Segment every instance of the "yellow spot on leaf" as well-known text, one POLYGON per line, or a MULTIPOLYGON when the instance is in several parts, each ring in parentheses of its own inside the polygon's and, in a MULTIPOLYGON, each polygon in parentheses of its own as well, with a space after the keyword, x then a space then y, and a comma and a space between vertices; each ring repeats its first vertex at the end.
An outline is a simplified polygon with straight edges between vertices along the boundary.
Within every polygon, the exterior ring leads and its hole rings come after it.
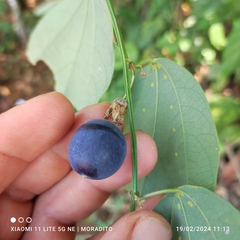
POLYGON ((182 237, 180 236, 179 235, 178 240, 182 240, 182 237))
POLYGON ((173 105, 170 105, 170 109, 173 109, 173 105))
POLYGON ((143 107, 142 112, 145 112, 147 110, 144 108, 143 107))
POLYGON ((157 69, 156 68, 155 64, 152 64, 151 68, 153 69, 157 69))
POLYGON ((176 158, 178 156, 178 152, 175 152, 174 156, 175 155, 176 158))
POLYGON ((182 196, 184 196, 184 193, 181 191, 178 193, 182 196))
POLYGON ((193 207, 192 201, 191 203, 189 200, 188 205, 191 207, 193 207))
POLYGON ((161 64, 157 63, 157 68, 161 69, 159 68, 161 68, 161 64))
POLYGON ((180 209, 181 209, 181 205, 179 204, 177 204, 177 208, 180 209))
POLYGON ((154 87, 154 82, 152 82, 151 85, 151 87, 154 87))
POLYGON ((172 128, 172 132, 176 132, 176 129, 174 128, 172 128))
POLYGON ((164 78, 165 79, 167 79, 167 75, 165 73, 164 78))

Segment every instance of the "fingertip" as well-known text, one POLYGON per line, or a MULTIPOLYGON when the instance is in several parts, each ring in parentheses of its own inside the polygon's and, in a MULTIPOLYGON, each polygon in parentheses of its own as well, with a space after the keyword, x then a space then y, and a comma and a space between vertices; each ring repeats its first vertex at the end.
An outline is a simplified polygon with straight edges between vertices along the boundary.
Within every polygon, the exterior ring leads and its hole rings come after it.
POLYGON ((49 106, 52 106, 56 112, 57 113, 59 113, 60 117, 65 116, 70 120, 73 121, 74 117, 74 108, 72 104, 69 99, 65 97, 62 93, 58 92, 51 92, 44 94, 37 97, 31 100, 35 100, 39 101, 40 97, 41 98, 45 99, 43 100, 49 103, 49 106))
POLYGON ((154 167, 156 164, 158 159, 158 155, 157 148, 156 144, 154 140, 151 136, 144 132, 140 130, 137 130, 137 139, 138 151, 139 159, 138 163, 139 171, 139 176, 140 178, 144 176, 150 172, 154 167))
POLYGON ((88 106, 85 107, 76 113, 76 118, 78 122, 79 120, 79 125, 81 125, 85 122, 90 121, 88 120, 99 119, 103 119, 104 115, 106 111, 110 105, 110 103, 108 102, 103 102, 99 103, 88 106))
MULTIPOLYGON (((156 164, 157 162, 158 156, 157 147, 155 142, 151 136, 144 132, 140 130, 136 130, 137 144, 137 154, 138 160, 137 158, 138 164, 138 177, 141 178, 145 176, 150 173, 156 164)), ((124 172, 129 172, 129 173, 131 177, 132 171, 131 172, 132 166, 132 149, 130 133, 129 132, 126 136, 127 146, 127 154, 125 162, 123 167, 122 168, 125 168, 124 172)), ((121 171, 123 172, 124 171, 120 168, 119 172, 121 171)))
MULTIPOLYGON (((172 236, 172 231, 170 225, 164 217, 155 212, 147 210, 141 210, 126 214, 111 226, 112 231, 107 231, 101 238, 102 240, 113 239, 118 240, 122 239, 141 240, 149 239, 154 240, 158 240, 161 235, 161 239, 171 240, 172 236)), ((96 236, 91 239, 98 239, 96 236)))
POLYGON ((69 100, 59 92, 52 92, 46 94, 40 95, 31 99, 20 105, 19 105, 0 115, 0 159, 1 157, 0 172, 0 182, 0 191, 2 191, 14 180, 22 173, 27 166, 27 164, 38 157, 57 142, 68 132, 72 125, 74 120, 74 112, 73 107, 69 100))
POLYGON ((152 211, 143 210, 138 213, 134 213, 132 217, 136 219, 133 230, 132 229, 131 236, 131 240, 140 240, 147 239, 158 240, 160 235, 162 239, 169 240, 171 240, 172 236, 172 231, 170 225, 163 216, 160 215, 152 211))

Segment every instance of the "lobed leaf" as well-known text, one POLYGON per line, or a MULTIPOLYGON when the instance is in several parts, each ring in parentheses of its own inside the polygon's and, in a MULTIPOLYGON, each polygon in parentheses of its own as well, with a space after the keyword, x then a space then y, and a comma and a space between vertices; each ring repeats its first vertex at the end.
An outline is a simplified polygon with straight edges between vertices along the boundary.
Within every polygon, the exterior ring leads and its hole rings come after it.
POLYGON ((145 78, 138 75, 135 80, 132 89, 134 112, 136 127, 151 135, 154 139, 157 145, 158 151, 158 161, 153 171, 140 182, 140 192, 143 194, 161 189, 177 187, 184 185, 189 185, 202 186, 214 191, 217 176, 219 151, 218 146, 218 140, 208 103, 200 86, 189 72, 175 63, 167 59, 158 59, 142 69, 146 74, 145 78))
POLYGON ((173 233, 173 239, 184 240, 196 239, 213 240, 238 240, 240 235, 240 212, 229 203, 212 192, 202 187, 186 186, 182 186, 174 193, 167 193, 164 197, 157 205, 154 210, 163 215, 168 220, 172 227, 173 233))
POLYGON ((109 86, 113 72, 114 65, 113 36, 112 24, 108 9, 105 0, 74 0, 70 2, 67 0, 61 0, 56 3, 46 14, 41 20, 32 34, 29 41, 27 51, 27 55, 32 64, 36 64, 37 61, 42 60, 47 63, 52 70, 56 81, 55 89, 68 97, 76 108, 80 109, 87 105, 96 103, 109 86))

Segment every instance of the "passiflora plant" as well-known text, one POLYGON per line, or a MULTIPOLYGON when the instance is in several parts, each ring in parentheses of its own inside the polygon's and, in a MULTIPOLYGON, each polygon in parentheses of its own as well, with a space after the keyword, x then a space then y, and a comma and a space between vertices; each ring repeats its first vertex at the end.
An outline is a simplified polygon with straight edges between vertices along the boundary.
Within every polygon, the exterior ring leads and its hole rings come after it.
POLYGON ((31 35, 27 50, 27 56, 34 65, 39 60, 43 60, 52 69, 56 82, 55 90, 64 93, 78 110, 86 106, 97 102, 110 85, 114 68, 114 46, 119 49, 123 66, 123 77, 125 85, 125 97, 128 105, 127 112, 126 126, 131 133, 133 165, 130 210, 134 212, 137 202, 141 204, 144 199, 160 194, 166 194, 153 210, 164 216, 172 226, 173 234, 173 239, 212 239, 216 240, 225 239, 238 240, 240 235, 240 214, 232 205, 214 193, 218 173, 219 157, 218 138, 206 97, 200 85, 188 71, 170 60, 161 58, 148 61, 140 66, 129 59, 120 30, 117 23, 113 8, 109 0, 63 0, 53 2, 31 35), (152 136, 157 144, 158 152, 158 162, 152 172, 143 179, 138 179, 136 140, 135 128, 142 130, 152 136))

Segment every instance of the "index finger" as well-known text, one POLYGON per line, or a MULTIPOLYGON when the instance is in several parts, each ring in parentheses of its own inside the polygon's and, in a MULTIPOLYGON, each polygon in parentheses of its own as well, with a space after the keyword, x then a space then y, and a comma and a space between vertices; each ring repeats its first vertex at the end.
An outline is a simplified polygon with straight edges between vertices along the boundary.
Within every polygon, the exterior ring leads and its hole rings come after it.
POLYGON ((0 115, 0 193, 15 179, 19 176, 22 171, 26 168, 27 164, 36 158, 64 136, 71 127, 74 120, 74 110, 72 104, 60 93, 53 92, 51 93, 45 94, 34 98, 19 106, 15 107, 8 111, 0 115))

